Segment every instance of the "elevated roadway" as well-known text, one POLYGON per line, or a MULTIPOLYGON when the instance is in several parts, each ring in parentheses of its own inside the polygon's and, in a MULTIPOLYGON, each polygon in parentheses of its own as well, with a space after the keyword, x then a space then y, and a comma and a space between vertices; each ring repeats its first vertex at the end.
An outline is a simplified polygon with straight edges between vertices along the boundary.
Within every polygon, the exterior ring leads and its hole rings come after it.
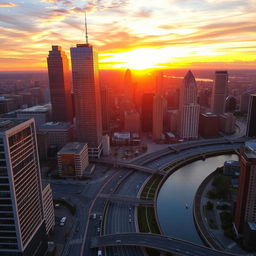
POLYGON ((155 234, 143 233, 123 233, 121 234, 115 234, 96 237, 92 238, 91 243, 91 248, 107 247, 118 246, 141 246, 158 250, 170 253, 174 253, 178 255, 191 256, 206 256, 204 255, 211 256, 229 256, 236 255, 223 251, 219 251, 185 241, 160 235, 155 234))
POLYGON ((150 174, 154 174, 165 175, 165 172, 156 168, 155 169, 144 166, 138 165, 132 163, 128 163, 120 161, 111 160, 107 159, 92 159, 92 162, 97 163, 111 165, 117 168, 120 167, 135 170, 142 172, 144 172, 150 174))

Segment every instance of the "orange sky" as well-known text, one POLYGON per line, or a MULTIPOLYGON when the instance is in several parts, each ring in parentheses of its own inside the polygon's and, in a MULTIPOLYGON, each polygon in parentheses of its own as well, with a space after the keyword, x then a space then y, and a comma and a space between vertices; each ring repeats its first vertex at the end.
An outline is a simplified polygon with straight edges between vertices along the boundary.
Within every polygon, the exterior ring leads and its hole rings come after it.
POLYGON ((46 57, 52 45, 61 45, 69 56, 69 47, 84 41, 84 34, 83 25, 85 8, 87 12, 89 41, 99 50, 100 69, 125 68, 135 69, 158 68, 197 68, 254 69, 256 65, 256 14, 255 10, 256 0, 239 1, 235 0, 120 0, 90 0, 86 1, 66 0, 21 0, 5 1, 0 0, 0 71, 7 70, 46 70, 46 57))

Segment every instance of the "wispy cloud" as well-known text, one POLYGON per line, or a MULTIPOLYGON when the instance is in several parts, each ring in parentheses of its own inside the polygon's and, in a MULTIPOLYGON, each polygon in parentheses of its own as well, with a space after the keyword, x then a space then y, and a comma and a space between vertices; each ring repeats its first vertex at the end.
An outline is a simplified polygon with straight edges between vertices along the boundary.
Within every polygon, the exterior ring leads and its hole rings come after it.
POLYGON ((12 7, 19 6, 17 4, 9 2, 5 3, 6 2, 1 3, 0 1, 0 8, 8 7, 12 7))
POLYGON ((254 10, 256 0, 243 1, 239 0, 160 0, 78 0, 13 0, 14 3, 0 2, 0 6, 10 7, 14 6, 18 8, 0 8, 0 39, 1 43, 0 54, 0 69, 7 68, 20 67, 20 59, 25 55, 24 65, 29 69, 35 67, 45 67, 45 59, 52 44, 61 44, 68 54, 71 46, 84 40, 84 13, 87 12, 89 39, 90 43, 97 47, 100 53, 101 68, 126 64, 124 59, 130 56, 146 56, 151 51, 155 57, 159 56, 159 61, 161 65, 171 66, 175 63, 180 66, 204 63, 215 63, 208 66, 227 62, 231 65, 246 67, 255 65, 256 55, 256 14, 254 10), (13 61, 13 65, 8 64, 13 61))

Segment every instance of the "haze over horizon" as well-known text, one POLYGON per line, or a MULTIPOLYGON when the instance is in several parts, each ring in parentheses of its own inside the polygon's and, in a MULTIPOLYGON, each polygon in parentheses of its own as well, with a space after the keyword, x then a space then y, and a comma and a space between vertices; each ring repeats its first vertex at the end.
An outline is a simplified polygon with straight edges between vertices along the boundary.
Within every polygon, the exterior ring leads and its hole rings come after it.
POLYGON ((109 69, 128 68, 136 70, 141 70, 150 68, 173 69, 182 68, 205 69, 254 69, 256 62, 256 35, 255 31, 256 25, 255 0, 242 1, 232 0, 215 0, 189 1, 167 0, 158 1, 106 0, 73 1, 67 0, 30 0, 25 1, 15 0, 11 1, 0 1, 0 29, 1 46, 0 71, 22 70, 26 71, 35 70, 46 70, 46 58, 52 45, 60 45, 69 56, 69 48, 85 41, 84 28, 84 12, 87 11, 89 42, 99 50, 100 69, 109 69))

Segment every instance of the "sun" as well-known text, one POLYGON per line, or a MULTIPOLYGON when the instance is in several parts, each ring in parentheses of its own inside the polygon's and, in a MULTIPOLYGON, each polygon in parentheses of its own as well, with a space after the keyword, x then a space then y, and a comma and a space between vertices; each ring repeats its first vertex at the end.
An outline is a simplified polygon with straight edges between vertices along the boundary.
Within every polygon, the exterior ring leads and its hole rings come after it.
POLYGON ((117 63, 112 65, 113 68, 127 68, 135 70, 142 70, 155 68, 159 68, 163 67, 164 63, 168 62, 172 59, 156 49, 148 48, 137 48, 139 49, 135 49, 128 51, 124 52, 114 53, 107 57, 102 59, 100 63, 108 62, 117 63))

